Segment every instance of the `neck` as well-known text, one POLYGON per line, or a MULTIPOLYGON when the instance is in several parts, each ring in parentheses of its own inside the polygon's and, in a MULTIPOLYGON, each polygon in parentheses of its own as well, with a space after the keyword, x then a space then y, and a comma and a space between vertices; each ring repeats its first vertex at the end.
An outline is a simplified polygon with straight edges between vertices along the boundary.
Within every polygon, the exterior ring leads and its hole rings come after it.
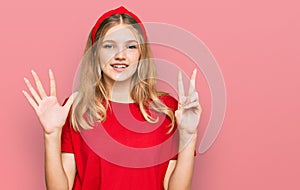
POLYGON ((111 101, 125 103, 129 103, 134 102, 131 97, 130 95, 131 89, 131 80, 121 81, 113 81, 106 78, 104 78, 105 83, 108 91, 109 93, 109 98, 111 101))

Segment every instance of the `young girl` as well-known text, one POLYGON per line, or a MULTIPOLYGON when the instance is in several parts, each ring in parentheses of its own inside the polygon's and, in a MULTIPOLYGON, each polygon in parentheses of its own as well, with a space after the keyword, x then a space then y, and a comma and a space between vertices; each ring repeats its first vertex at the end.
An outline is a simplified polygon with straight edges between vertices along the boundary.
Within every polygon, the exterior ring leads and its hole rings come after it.
MULTIPOLYGON (((45 154, 45 172, 47 189, 104 190, 160 190, 164 189, 173 190, 185 190, 190 189, 194 164, 194 156, 197 137, 197 126, 200 119, 201 109, 195 89, 196 69, 192 73, 188 92, 185 96, 181 73, 178 74, 178 101, 167 94, 156 90, 155 81, 155 65, 152 59, 145 29, 138 17, 123 7, 119 7, 106 13, 99 18, 89 35, 81 65, 79 86, 77 91, 70 96, 63 106, 57 102, 55 82, 53 73, 49 69, 50 87, 50 96, 47 95, 36 73, 31 71, 36 84, 37 92, 32 86, 29 80, 25 78, 25 82, 31 94, 23 91, 25 96, 37 114, 44 130, 45 154), (150 165, 145 163, 145 167, 132 167, 128 161, 129 156, 138 156, 137 160, 145 160, 141 154, 131 155, 125 155, 123 164, 118 164, 116 160, 110 159, 97 151, 84 135, 83 131, 92 131, 97 128, 104 129, 113 139, 129 147, 139 148, 152 147, 163 143, 172 137, 177 130, 178 138, 179 153, 173 157, 169 156, 167 160, 161 161, 150 165), (122 117, 127 117, 126 129, 118 120, 118 113, 123 110, 122 117), (140 133, 130 129, 127 127, 135 124, 132 120, 138 120, 138 128, 145 131, 140 133), (159 124, 154 130, 145 132, 147 125, 159 124)), ((92 136, 97 141, 96 146, 106 147, 100 133, 92 136)), ((146 156, 154 159, 160 155, 154 154, 146 156)), ((111 148, 111 152, 117 152, 111 148)))

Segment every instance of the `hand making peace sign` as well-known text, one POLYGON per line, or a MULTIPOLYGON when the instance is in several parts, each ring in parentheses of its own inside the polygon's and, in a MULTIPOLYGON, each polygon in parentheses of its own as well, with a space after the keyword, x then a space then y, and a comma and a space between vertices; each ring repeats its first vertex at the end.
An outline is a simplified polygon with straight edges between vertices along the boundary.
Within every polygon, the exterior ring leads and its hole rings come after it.
POLYGON ((199 123, 200 117, 202 110, 198 98, 198 94, 195 88, 195 83, 197 70, 195 68, 194 70, 191 77, 188 94, 189 95, 185 96, 184 91, 184 89, 181 72, 179 72, 178 77, 178 108, 175 112, 176 121, 179 129, 181 133, 182 132, 187 135, 192 135, 197 133, 197 127, 199 123))

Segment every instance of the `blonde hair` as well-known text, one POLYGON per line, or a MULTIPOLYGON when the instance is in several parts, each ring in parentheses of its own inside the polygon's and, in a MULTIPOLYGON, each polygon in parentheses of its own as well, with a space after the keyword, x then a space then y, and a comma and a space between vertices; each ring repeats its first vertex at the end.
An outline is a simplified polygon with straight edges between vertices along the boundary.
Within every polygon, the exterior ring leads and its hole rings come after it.
POLYGON ((157 123, 159 118, 152 118, 150 114, 147 113, 146 109, 152 109, 156 111, 167 115, 171 121, 169 132, 173 130, 175 123, 174 112, 162 102, 160 101, 159 96, 167 94, 168 93, 156 91, 156 68, 152 56, 149 44, 145 41, 145 37, 140 27, 132 17, 127 14, 114 14, 103 21, 100 25, 95 36, 96 42, 94 45, 92 42, 92 32, 90 32, 86 45, 82 61, 80 67, 80 74, 78 90, 78 94, 72 106, 71 113, 71 122, 75 131, 80 131, 80 127, 84 129, 92 129, 95 122, 103 122, 106 118, 106 113, 109 107, 109 94, 107 91, 100 67, 98 51, 96 51, 99 44, 108 30, 114 26, 121 24, 127 24, 132 26, 136 30, 139 42, 140 54, 140 60, 137 69, 132 78, 133 87, 130 94, 132 99, 138 104, 142 114, 146 121, 150 123, 157 123))

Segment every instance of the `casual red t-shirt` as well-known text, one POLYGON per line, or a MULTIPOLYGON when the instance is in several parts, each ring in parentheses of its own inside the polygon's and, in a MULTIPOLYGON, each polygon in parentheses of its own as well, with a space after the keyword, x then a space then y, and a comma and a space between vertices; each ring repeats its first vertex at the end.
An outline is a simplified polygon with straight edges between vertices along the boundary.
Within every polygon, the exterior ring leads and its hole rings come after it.
MULTIPOLYGON (((124 147, 119 148, 109 144, 104 137, 93 134, 93 138, 97 137, 96 142, 90 142, 90 139, 82 133, 74 131, 68 119, 63 128, 61 151, 64 152, 74 153, 77 170, 73 187, 74 190, 163 190, 163 182, 169 160, 177 158, 176 152, 178 136, 176 128, 170 133, 167 133, 170 128, 170 119, 164 115, 155 112, 154 115, 160 117, 159 125, 153 130, 145 129, 154 124, 145 123, 145 125, 140 125, 142 122, 131 122, 131 120, 140 121, 145 121, 137 104, 135 103, 123 104, 125 103, 109 102, 112 109, 107 111, 107 117, 105 121, 101 123, 98 127, 106 131, 102 133, 107 133, 113 141, 121 143, 124 147), (139 153, 145 148, 153 148, 154 146, 155 151, 139 154, 127 151, 127 147, 136 149, 139 153), (137 133, 136 128, 124 127, 124 123, 117 118, 125 118, 127 124, 140 126, 131 126, 132 127, 137 127, 142 130, 137 133), (156 149, 157 146, 166 142, 171 142, 171 144, 166 143, 166 147, 160 149, 156 149), (95 149, 103 147, 104 153, 99 152, 95 149), (170 146, 171 151, 165 148, 170 146), (162 156, 164 159, 157 159, 162 156), (146 160, 152 160, 151 163, 146 160)), ((177 100, 168 95, 160 96, 161 101, 174 111, 177 109, 177 100)))

